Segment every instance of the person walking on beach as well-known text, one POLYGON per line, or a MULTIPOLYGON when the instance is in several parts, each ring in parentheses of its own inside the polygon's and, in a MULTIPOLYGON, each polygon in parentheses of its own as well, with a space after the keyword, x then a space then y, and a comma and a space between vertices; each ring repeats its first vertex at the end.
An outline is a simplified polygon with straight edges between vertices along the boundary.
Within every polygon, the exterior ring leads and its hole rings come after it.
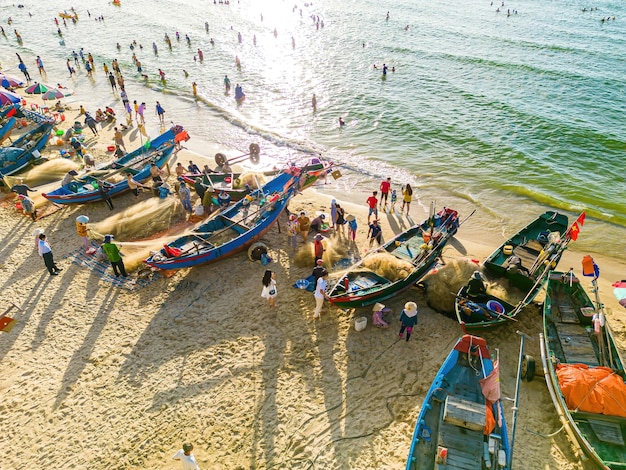
POLYGON ((146 106, 145 102, 142 102, 137 109, 137 112, 141 120, 141 124, 145 124, 144 114, 146 107, 146 106))
POLYGON ((164 109, 159 102, 158 100, 156 103, 156 112, 159 118, 160 123, 163 124, 164 122, 164 115, 165 111, 164 109))
POLYGON ((379 246, 382 245, 382 229, 378 223, 378 219, 374 219, 369 226, 368 235, 370 241, 369 243, 370 249, 373 245, 375 240, 379 246))
POLYGON ((314 313, 314 319, 319 319, 323 308, 324 300, 328 298, 326 291, 328 275, 328 272, 324 272, 322 276, 317 279, 314 295, 316 305, 314 313))
POLYGON ((56 276, 63 269, 56 266, 53 258, 53 254, 49 243, 45 234, 41 233, 39 236, 38 249, 38 253, 43 259, 46 267, 51 275, 56 276))
POLYGON ((98 135, 97 127, 97 123, 94 117, 89 113, 85 113, 85 123, 90 129, 94 135, 98 135))
POLYGON ((272 308, 276 307, 276 298, 277 294, 276 283, 276 273, 270 270, 266 270, 263 277, 262 281, 263 287, 262 291, 261 296, 267 300, 268 307, 272 308))
POLYGON ((409 214, 409 210, 411 201, 412 199, 413 191, 410 185, 411 184, 406 183, 408 184, 402 188, 403 200, 402 209, 401 207, 401 212, 404 212, 405 205, 406 207, 406 211, 407 215, 409 214))
POLYGON ((386 207, 388 202, 388 197, 391 187, 391 179, 389 176, 387 179, 381 182, 380 186, 381 196, 380 203, 380 207, 386 207), (383 203, 383 199, 384 201, 384 206, 383 203))
POLYGON ((336 229, 337 217, 337 204, 335 199, 333 199, 332 198, 330 207, 331 223, 331 228, 336 229))
POLYGON ((110 234, 109 235, 105 235, 104 240, 102 247, 103 252, 105 253, 111 264, 116 277, 126 277, 128 276, 123 262, 119 247, 113 242, 114 236, 110 234))
POLYGON ((182 469, 185 470, 200 470, 200 469, 192 452, 193 448, 193 445, 189 443, 184 443, 182 448, 176 452, 172 458, 174 460, 178 460, 182 462, 182 469))
POLYGON ((370 222, 370 220, 373 213, 376 219, 378 216, 378 201, 377 196, 378 192, 374 190, 372 196, 369 197, 366 202, 367 202, 369 208, 368 217, 368 225, 370 222))
POLYGON ((26 66, 23 62, 19 62, 21 63, 18 66, 19 70, 23 73, 27 81, 28 82, 32 81, 26 66))
POLYGON ((112 90, 116 90, 117 89, 117 85, 115 77, 112 72, 111 73, 110 71, 108 76, 112 90))
POLYGON ((407 302, 401 314, 400 319, 402 324, 398 335, 401 339, 406 329, 406 341, 408 342, 412 333, 414 327, 417 323, 418 319, 417 315, 418 313, 418 305, 414 302, 407 302))

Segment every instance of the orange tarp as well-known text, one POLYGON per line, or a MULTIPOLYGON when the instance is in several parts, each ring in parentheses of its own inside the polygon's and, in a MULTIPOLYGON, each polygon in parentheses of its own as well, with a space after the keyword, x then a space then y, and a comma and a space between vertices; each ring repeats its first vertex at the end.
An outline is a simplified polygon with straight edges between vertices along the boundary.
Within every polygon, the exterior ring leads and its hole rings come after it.
POLYGON ((626 417, 626 385, 623 379, 609 368, 605 367, 589 367, 584 364, 560 364, 555 367, 559 384, 567 405, 569 409, 614 416, 626 417))

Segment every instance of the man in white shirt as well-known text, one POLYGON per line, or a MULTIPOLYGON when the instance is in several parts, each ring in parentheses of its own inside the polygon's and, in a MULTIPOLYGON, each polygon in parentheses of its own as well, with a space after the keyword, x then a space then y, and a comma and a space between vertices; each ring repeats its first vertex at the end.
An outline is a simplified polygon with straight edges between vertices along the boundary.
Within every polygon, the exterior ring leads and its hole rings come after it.
POLYGON ((182 470, 200 470, 198 466, 195 458, 192 453, 193 445, 189 443, 184 443, 182 449, 178 450, 174 456, 172 457, 174 460, 178 460, 182 461, 182 470))
POLYGON ((314 294, 316 305, 314 315, 314 319, 319 319, 323 306, 324 300, 329 297, 326 293, 327 282, 328 276, 327 270, 322 276, 317 279, 316 286, 314 294))
POLYGON ((56 276, 62 269, 57 267, 54 261, 53 256, 50 245, 47 240, 45 234, 41 233, 39 236, 38 251, 39 255, 43 258, 45 264, 50 274, 56 276))

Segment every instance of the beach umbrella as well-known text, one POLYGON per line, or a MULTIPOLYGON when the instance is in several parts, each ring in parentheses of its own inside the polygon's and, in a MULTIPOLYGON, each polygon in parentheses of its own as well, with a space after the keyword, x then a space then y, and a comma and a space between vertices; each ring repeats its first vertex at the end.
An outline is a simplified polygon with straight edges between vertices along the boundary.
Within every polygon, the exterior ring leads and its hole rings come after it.
POLYGON ((49 90, 51 88, 50 87, 44 84, 40 83, 35 83, 25 89, 25 92, 31 94, 42 94, 49 90))
POLYGON ((57 89, 53 88, 52 88, 43 93, 42 95, 42 99, 45 100, 52 100, 59 99, 65 97, 64 93, 57 89))
POLYGON ((14 77, 3 75, 5 74, 0 74, 0 85, 6 88, 10 88, 21 87, 24 85, 24 82, 14 77))
POLYGON ((15 93, 9 91, 5 89, 0 89, 0 105, 4 106, 8 104, 15 104, 20 102, 22 98, 21 97, 21 96, 15 93))

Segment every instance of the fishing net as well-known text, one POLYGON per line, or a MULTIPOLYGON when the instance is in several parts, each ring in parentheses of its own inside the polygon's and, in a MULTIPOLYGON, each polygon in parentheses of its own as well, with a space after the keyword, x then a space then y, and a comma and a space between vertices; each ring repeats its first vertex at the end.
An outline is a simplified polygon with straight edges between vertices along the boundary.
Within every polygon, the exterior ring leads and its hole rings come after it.
POLYGON ((364 257, 363 266, 388 279, 393 282, 408 276, 413 269, 413 265, 408 261, 399 259, 392 255, 386 252, 380 252, 364 257))

